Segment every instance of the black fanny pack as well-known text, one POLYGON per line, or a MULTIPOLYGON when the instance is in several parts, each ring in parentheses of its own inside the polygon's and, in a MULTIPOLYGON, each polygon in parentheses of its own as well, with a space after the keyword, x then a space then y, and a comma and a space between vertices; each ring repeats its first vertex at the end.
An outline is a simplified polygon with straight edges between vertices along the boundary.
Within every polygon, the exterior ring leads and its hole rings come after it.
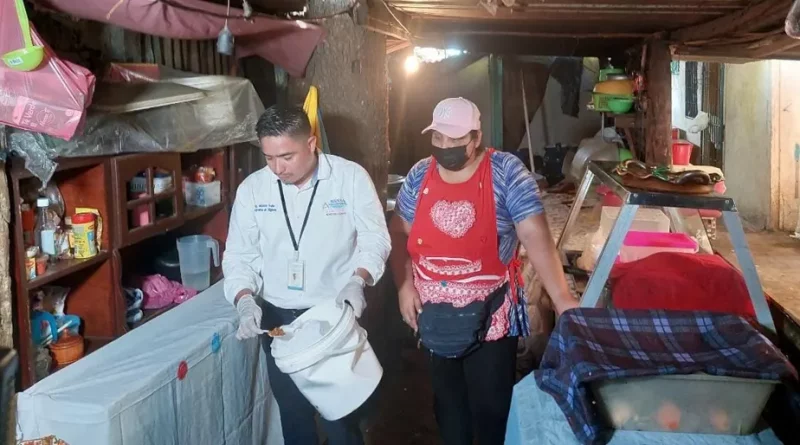
POLYGON ((507 290, 508 282, 481 301, 476 301, 458 309, 449 303, 425 303, 418 319, 419 333, 422 345, 435 354, 447 358, 457 358, 465 356, 477 349, 485 337, 491 324, 491 317, 503 304, 507 290))

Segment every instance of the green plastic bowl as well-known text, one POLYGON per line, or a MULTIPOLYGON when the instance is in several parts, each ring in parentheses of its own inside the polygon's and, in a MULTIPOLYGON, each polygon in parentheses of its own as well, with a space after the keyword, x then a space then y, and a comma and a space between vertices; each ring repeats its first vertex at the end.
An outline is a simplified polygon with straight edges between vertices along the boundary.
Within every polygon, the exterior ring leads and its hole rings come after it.
POLYGON ((633 108, 634 100, 632 99, 627 99, 616 98, 608 100, 608 107, 613 113, 620 114, 624 114, 629 112, 633 108))

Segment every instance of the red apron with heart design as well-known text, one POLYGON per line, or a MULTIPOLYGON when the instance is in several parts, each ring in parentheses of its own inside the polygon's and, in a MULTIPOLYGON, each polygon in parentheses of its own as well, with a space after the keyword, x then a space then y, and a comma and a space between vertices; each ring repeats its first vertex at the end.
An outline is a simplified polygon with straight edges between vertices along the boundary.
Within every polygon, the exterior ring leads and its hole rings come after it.
MULTIPOLYGON (((407 246, 412 263, 415 286, 423 303, 448 303, 459 308, 476 301, 483 301, 493 292, 503 286, 509 279, 509 267, 500 260, 499 252, 495 200, 492 178, 491 149, 487 150, 478 168, 467 182, 456 184, 448 184, 441 178, 434 158, 420 186, 417 207, 407 246)), ((510 301, 506 297, 503 305, 492 315, 492 322, 485 339, 494 340, 501 338, 508 332, 510 301)), ((518 269, 518 261, 514 260, 511 269, 518 269)), ((516 286, 512 286, 512 297, 516 296, 516 286)), ((512 276, 516 277, 516 271, 512 270, 512 276)))

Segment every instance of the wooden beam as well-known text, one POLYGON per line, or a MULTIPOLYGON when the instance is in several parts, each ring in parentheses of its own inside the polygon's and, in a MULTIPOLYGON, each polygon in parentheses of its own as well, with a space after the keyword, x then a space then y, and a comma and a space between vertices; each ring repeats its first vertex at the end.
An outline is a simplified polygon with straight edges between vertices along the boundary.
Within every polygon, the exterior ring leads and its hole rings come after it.
POLYGON ((697 48, 688 46, 676 45, 672 51, 676 59, 687 60, 692 57, 702 59, 706 61, 713 59, 718 62, 725 58, 727 62, 739 63, 753 60, 757 60, 777 57, 782 53, 795 48, 800 47, 800 40, 792 38, 782 33, 781 34, 768 37, 755 42, 739 44, 698 47, 697 48))
POLYGON ((634 39, 642 39, 652 36, 652 33, 629 33, 609 32, 603 33, 599 32, 595 33, 579 33, 520 31, 498 30, 489 31, 475 30, 456 31, 441 33, 435 32, 423 34, 422 37, 429 38, 442 38, 446 36, 458 37, 459 36, 495 36, 518 37, 549 38, 584 39, 622 39, 627 38, 634 39))
POLYGON ((409 35, 402 29, 392 23, 380 19, 370 15, 366 24, 362 25, 365 29, 399 40, 409 40, 409 35))
POLYGON ((787 35, 791 37, 796 39, 800 39, 800 0, 795 0, 787 16, 785 23, 785 31, 787 35))
POLYGON ((672 161, 671 146, 672 105, 671 100, 671 72, 670 68, 671 56, 669 45, 664 40, 654 40, 649 43, 647 49, 647 57, 645 77, 645 97, 646 103, 645 114, 645 157, 647 163, 670 165, 672 161))
POLYGON ((677 42, 685 42, 697 40, 705 40, 722 35, 733 34, 757 28, 769 23, 776 12, 785 10, 789 0, 763 0, 739 11, 705 23, 685 28, 671 33, 670 40, 677 42))
POLYGON ((509 55, 513 54, 524 55, 558 56, 581 57, 604 57, 618 55, 624 55, 625 50, 641 42, 642 38, 592 39, 578 39, 570 37, 552 38, 520 37, 511 39, 502 35, 477 36, 473 35, 446 35, 438 38, 428 38, 424 36, 414 40, 415 45, 445 48, 457 48, 476 53, 487 53, 509 55))

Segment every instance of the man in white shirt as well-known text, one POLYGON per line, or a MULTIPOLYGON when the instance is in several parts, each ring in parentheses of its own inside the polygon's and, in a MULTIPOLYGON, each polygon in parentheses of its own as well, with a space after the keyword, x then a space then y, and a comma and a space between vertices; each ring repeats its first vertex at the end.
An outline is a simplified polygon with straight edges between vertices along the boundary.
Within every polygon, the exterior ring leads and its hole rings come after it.
MULTIPOLYGON (((226 298, 236 306, 240 319, 237 337, 241 340, 260 336, 267 357, 270 385, 279 405, 284 439, 287 445, 318 445, 314 410, 291 379, 277 368, 270 352, 270 336, 264 335, 267 330, 290 323, 307 309, 323 301, 335 299, 340 303, 349 302, 359 318, 366 306, 363 287, 378 281, 383 274, 391 246, 383 209, 371 179, 365 170, 357 164, 336 156, 318 153, 307 116, 301 108, 272 106, 259 119, 256 129, 268 167, 250 175, 239 187, 233 207, 223 263, 226 298)), ((362 445, 363 441, 355 415, 335 422, 322 421, 330 445, 362 445)))

